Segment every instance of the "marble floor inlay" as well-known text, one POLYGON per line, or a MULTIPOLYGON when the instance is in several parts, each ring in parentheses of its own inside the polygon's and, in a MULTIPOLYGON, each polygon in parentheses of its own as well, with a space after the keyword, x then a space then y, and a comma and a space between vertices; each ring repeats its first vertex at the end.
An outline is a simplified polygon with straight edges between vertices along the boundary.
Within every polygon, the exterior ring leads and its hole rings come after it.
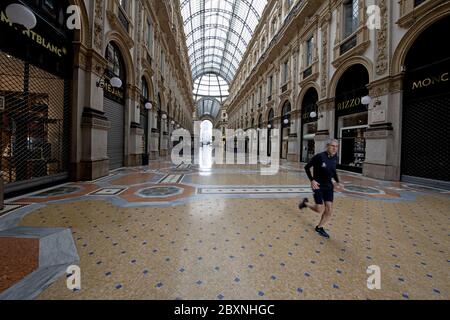
POLYGON ((450 296, 450 259, 449 222, 450 194, 444 190, 408 184, 371 179, 352 173, 339 172, 345 188, 336 190, 334 213, 325 228, 331 235, 330 239, 323 239, 313 231, 320 217, 310 210, 298 211, 299 200, 307 196, 313 202, 311 187, 301 164, 282 161, 279 172, 273 176, 262 176, 259 166, 232 166, 224 165, 201 168, 197 165, 174 165, 167 161, 151 161, 149 166, 117 169, 113 175, 91 182, 71 183, 7 201, 0 224, 11 227, 11 221, 17 221, 18 227, 45 228, 65 228, 70 230, 78 252, 82 283, 81 291, 67 290, 65 275, 60 277, 48 287, 43 287, 38 299, 273 299, 433 299, 448 300, 450 296), (367 286, 367 268, 374 265, 381 268, 381 290, 370 290, 367 286))

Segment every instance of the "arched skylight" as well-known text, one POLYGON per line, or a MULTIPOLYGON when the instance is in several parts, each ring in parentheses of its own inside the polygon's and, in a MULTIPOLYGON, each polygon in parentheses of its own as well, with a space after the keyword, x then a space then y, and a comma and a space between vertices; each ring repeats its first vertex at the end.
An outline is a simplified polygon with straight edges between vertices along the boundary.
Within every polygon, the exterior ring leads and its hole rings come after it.
POLYGON ((214 118, 216 118, 220 110, 220 104, 218 100, 211 98, 203 98, 197 102, 197 114, 200 119, 203 115, 208 115, 214 118))
POLYGON ((194 97, 195 101, 208 97, 216 99, 222 104, 229 94, 229 86, 226 80, 219 76, 215 74, 204 74, 195 80, 194 85, 194 97))
MULTIPOLYGON (((226 82, 228 86, 234 78, 237 70, 268 0, 181 0, 181 11, 183 18, 189 57, 192 69, 192 75, 194 82, 202 83, 204 74, 210 79, 215 77, 220 82, 226 82)), ((193 94, 204 89, 196 87, 193 94)), ((211 89, 212 93, 217 89, 211 89)), ((221 93, 221 97, 226 96, 221 93)))

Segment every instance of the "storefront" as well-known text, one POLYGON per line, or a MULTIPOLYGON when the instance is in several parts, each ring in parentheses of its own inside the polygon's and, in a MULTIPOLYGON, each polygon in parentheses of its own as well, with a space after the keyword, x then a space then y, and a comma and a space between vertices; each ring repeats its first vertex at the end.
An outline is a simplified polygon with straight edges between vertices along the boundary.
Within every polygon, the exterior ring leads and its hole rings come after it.
POLYGON ((149 88, 148 84, 145 78, 143 76, 142 80, 141 95, 140 118, 140 124, 143 128, 142 147, 142 165, 148 165, 149 163, 149 111, 145 107, 146 103, 150 101, 149 88))
POLYGON ((282 109, 281 127, 280 144, 280 154, 282 159, 287 159, 288 147, 290 130, 291 106, 290 102, 286 101, 282 109))
POLYGON ((110 170, 121 168, 124 164, 124 137, 125 133, 124 129, 125 97, 126 77, 123 59, 120 51, 116 44, 110 42, 107 46, 105 57, 108 62, 108 66, 105 77, 100 84, 104 91, 104 109, 105 115, 110 123, 110 128, 108 133, 107 146, 107 153, 109 160, 109 166, 110 170), (122 86, 118 88, 111 85, 109 79, 114 77, 119 78, 122 82, 122 86))
POLYGON ((339 156, 339 163, 338 168, 362 174, 366 151, 365 133, 368 127, 368 115, 367 106, 362 104, 362 98, 368 95, 369 92, 367 88, 369 81, 369 77, 367 69, 359 63, 348 68, 339 80, 336 91, 335 106, 335 137, 340 141, 339 156))
POLYGON ((273 127, 274 111, 273 109, 270 109, 268 116, 267 135, 267 156, 271 157, 272 143, 272 131, 273 127))
POLYGON ((65 27, 67 1, 21 1, 31 9, 38 23, 30 31, 16 24, 11 24, 6 15, 6 7, 15 1, 3 1, 0 5, 0 121, 1 175, 5 185, 5 194, 11 194, 44 185, 56 183, 69 179, 68 173, 70 157, 70 118, 72 63, 73 59, 72 46, 73 33, 65 27))
POLYGON ((443 30, 450 30, 450 16, 437 22, 426 30, 419 36, 410 49, 405 61, 405 76, 403 86, 404 90, 402 114, 402 180, 406 181, 430 184, 436 187, 440 186, 450 188, 450 173, 448 161, 450 157, 450 150, 447 145, 450 134, 450 114, 449 110, 450 102, 450 48, 447 43, 440 38, 443 30))
POLYGON ((263 116, 264 115, 260 114, 258 120, 257 140, 258 145, 257 146, 257 154, 259 157, 260 153, 260 143, 261 135, 260 131, 263 129, 263 116))
POLYGON ((315 143, 314 139, 317 132, 318 124, 317 125, 318 117, 317 119, 318 109, 317 104, 318 98, 318 94, 315 88, 310 88, 305 94, 302 102, 301 113, 302 120, 301 135, 301 152, 300 156, 301 162, 307 163, 311 160, 315 153, 315 143))

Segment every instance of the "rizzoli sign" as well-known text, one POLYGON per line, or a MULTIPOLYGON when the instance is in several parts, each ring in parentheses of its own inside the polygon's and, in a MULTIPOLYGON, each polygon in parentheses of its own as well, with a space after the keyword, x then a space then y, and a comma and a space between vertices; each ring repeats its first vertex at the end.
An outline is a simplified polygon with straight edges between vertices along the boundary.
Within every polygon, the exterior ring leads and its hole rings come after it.
POLYGON ((338 103, 336 108, 337 108, 338 111, 342 111, 353 108, 361 106, 361 99, 359 96, 358 98, 354 98, 341 102, 338 103))

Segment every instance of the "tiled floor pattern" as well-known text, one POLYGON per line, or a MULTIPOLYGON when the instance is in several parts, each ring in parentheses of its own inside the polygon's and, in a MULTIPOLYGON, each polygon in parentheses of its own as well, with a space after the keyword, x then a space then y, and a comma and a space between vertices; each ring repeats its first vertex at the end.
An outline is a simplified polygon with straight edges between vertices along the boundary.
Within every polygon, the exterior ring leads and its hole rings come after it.
POLYGON ((336 213, 328 227, 333 238, 325 240, 312 232, 318 217, 309 211, 299 214, 296 199, 218 199, 194 202, 169 208, 119 208, 102 201, 84 201, 71 204, 54 204, 38 210, 24 219, 22 226, 62 226, 72 228, 81 260, 82 290, 74 293, 65 288, 65 279, 59 280, 41 295, 39 299, 448 299, 450 291, 449 276, 448 228, 450 199, 442 196, 420 196, 416 202, 382 202, 359 199, 338 198, 336 204, 336 213), (366 268, 373 264, 381 266, 382 275, 382 290, 370 291, 366 286, 367 277, 366 268))
POLYGON ((140 168, 124 168, 94 182, 74 183, 40 192, 9 202, 3 217, 15 214, 13 204, 39 203, 42 207, 32 209, 20 225, 38 227, 71 227, 81 261, 82 291, 70 292, 63 277, 40 295, 39 299, 450 299, 449 215, 450 199, 448 191, 374 180, 351 174, 340 173, 346 189, 337 191, 335 214, 328 228, 333 238, 326 240, 313 233, 319 217, 311 211, 298 212, 298 199, 311 193, 301 164, 284 163, 276 176, 261 175, 258 166, 216 166, 209 168, 187 165, 176 166, 163 160, 140 168), (382 274, 382 290, 368 290, 366 268, 371 265, 380 265, 382 274))

